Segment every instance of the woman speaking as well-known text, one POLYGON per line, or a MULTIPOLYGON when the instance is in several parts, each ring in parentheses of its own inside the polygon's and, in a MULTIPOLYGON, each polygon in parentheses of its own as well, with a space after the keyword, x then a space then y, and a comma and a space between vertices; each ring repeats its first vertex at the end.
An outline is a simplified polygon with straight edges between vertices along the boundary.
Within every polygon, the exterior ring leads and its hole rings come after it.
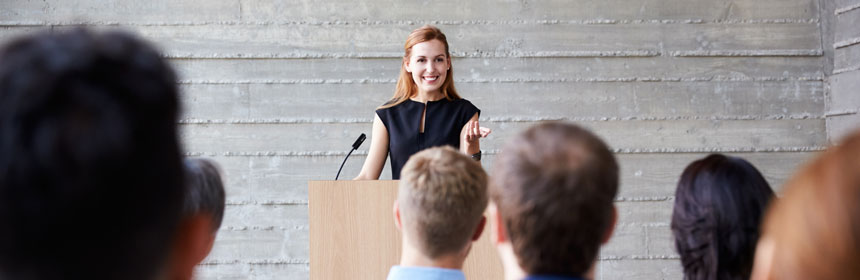
POLYGON ((467 100, 460 97, 454 87, 453 72, 448 43, 445 35, 436 27, 426 25, 411 32, 406 41, 405 52, 399 77, 394 95, 391 100, 377 108, 373 123, 371 142, 367 158, 356 180, 373 180, 378 179, 385 163, 386 157, 390 152, 392 176, 395 180, 400 178, 400 170, 411 155, 429 147, 449 145, 480 161, 481 153, 479 140, 489 134, 492 130, 479 126, 478 119, 480 110, 467 100))

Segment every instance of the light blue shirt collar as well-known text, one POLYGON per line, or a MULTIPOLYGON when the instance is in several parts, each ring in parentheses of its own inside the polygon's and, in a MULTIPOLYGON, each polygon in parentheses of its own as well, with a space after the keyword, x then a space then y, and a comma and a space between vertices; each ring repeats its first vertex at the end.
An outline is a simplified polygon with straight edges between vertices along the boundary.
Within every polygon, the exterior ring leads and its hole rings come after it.
POLYGON ((387 280, 465 280, 465 274, 460 270, 431 267, 393 266, 388 275, 387 280))

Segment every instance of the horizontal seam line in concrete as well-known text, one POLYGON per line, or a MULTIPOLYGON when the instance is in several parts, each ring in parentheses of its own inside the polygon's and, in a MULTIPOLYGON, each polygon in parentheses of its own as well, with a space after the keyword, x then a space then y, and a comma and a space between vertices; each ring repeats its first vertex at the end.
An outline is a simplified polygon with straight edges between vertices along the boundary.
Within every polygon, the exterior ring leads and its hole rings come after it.
MULTIPOLYGON (((219 54, 207 55, 179 56, 172 54, 161 55, 167 59, 177 61, 236 61, 249 62, 257 60, 262 61, 271 60, 269 61, 332 60, 399 60, 403 56, 373 55, 336 53, 324 54, 266 54, 219 54)), ((615 58, 622 59, 626 58, 655 59, 663 57, 661 53, 622 53, 627 51, 621 50, 619 51, 585 51, 567 54, 559 54, 553 53, 545 54, 541 51, 501 52, 497 55, 482 52, 465 54, 461 56, 452 54, 452 58, 467 59, 480 59, 485 58, 508 59, 568 59, 615 58)), ((752 51, 761 51, 761 54, 751 55, 730 55, 734 50, 694 51, 689 54, 681 53, 675 57, 698 58, 757 58, 780 57, 819 57, 824 55, 799 53, 803 51, 818 52, 818 49, 799 49, 797 54, 787 53, 794 50, 774 50, 772 54, 770 50, 749 50, 752 51), (706 54, 698 55, 693 52, 712 52, 711 56, 706 54), (786 53, 775 53, 785 51, 786 53), (718 54, 722 52, 728 54, 718 54)), ((688 51, 675 51, 679 53, 688 51)))
MULTIPOLYGON (((218 231, 243 232, 250 232, 248 231, 263 232, 288 231, 292 230, 299 231, 304 231, 309 230, 309 226, 293 226, 289 227, 277 226, 225 226, 220 227, 218 231)), ((620 222, 615 226, 620 227, 631 227, 654 228, 661 228, 670 227, 670 223, 666 222, 620 222)))
POLYGON ((648 222, 644 223, 636 222, 621 222, 616 224, 618 225, 616 226, 623 227, 640 227, 653 228, 670 227, 670 223, 668 222, 648 222))
MULTIPOLYGON (((260 201, 238 200, 230 200, 225 203, 225 205, 232 206, 301 206, 308 205, 308 200, 275 201, 260 201)), ((628 202, 632 203, 643 202, 656 202, 673 201, 675 196, 659 196, 627 197, 620 196, 615 198, 614 202, 628 202)))
MULTIPOLYGON (((737 147, 723 148, 719 147, 711 148, 619 148, 611 150, 617 154, 659 154, 682 153, 780 153, 814 152, 826 150, 826 146, 788 146, 786 147, 769 147, 765 148, 757 147, 737 147)), ((349 148, 347 145, 342 151, 272 151, 238 152, 225 151, 219 152, 186 152, 185 156, 208 156, 213 157, 217 156, 228 157, 341 157, 347 155, 349 148)), ((499 150, 483 150, 483 154, 488 155, 495 155, 499 154, 499 150)), ((367 155, 367 150, 357 150, 351 155, 367 155)))
POLYGON ((601 261, 607 261, 628 260, 676 260, 680 259, 680 255, 630 255, 628 256, 600 256, 599 259, 601 261))
MULTIPOLYGON (((403 57, 398 53, 335 53, 274 53, 194 54, 165 54, 164 57, 168 59, 187 60, 235 60, 239 59, 252 60, 261 60, 274 59, 280 60, 329 59, 390 59, 403 57)), ((451 57, 458 58, 636 58, 659 57, 663 54, 659 51, 641 50, 621 50, 617 51, 527 51, 505 52, 488 52, 482 51, 466 53, 453 53, 451 57)), ((823 51, 819 49, 776 49, 774 50, 712 50, 670 51, 670 55, 676 57, 818 57, 823 56, 823 51)))
POLYGON ((853 45, 860 44, 860 37, 856 37, 858 38, 853 38, 841 41, 834 43, 834 48, 837 49, 848 47, 853 45))
MULTIPOLYGON (((218 230, 223 231, 231 231, 235 232, 246 231, 276 231, 297 230, 308 230, 310 226, 295 226, 291 227, 271 226, 223 226, 218 230)), ((646 227, 648 226, 642 225, 646 227)))
POLYGON ((825 117, 829 118, 830 117, 844 116, 849 115, 853 115, 858 114, 858 111, 860 111, 860 109, 849 109, 845 110, 842 110, 832 111, 825 113, 825 117))
MULTIPOLYGON (((259 59, 325 59, 329 58, 348 59, 381 59, 402 58, 402 53, 385 53, 365 52, 351 53, 331 52, 329 53, 225 53, 205 54, 181 53, 168 53, 163 56, 169 59, 204 59, 208 60, 259 59)), ((656 50, 619 50, 615 51, 515 51, 505 52, 491 51, 453 52, 451 57, 458 58, 569 58, 636 57, 660 57, 662 53, 656 50)), ((823 51, 819 49, 784 49, 762 50, 704 50, 670 51, 670 55, 676 57, 816 57, 823 56, 823 51)))
POLYGON ((823 50, 819 49, 780 49, 778 50, 704 50, 682 51, 670 51, 670 55, 678 57, 772 57, 804 57, 802 56, 814 57, 823 56, 823 50))
POLYGON ((360 26, 389 25, 421 25, 425 24, 442 25, 617 25, 640 24, 807 24, 820 22, 819 18, 778 18, 776 19, 578 19, 565 20, 561 19, 537 20, 432 20, 423 21, 407 20, 394 20, 372 21, 365 20, 343 21, 203 21, 142 22, 104 21, 0 21, 0 27, 12 27, 65 26, 97 25, 112 26, 192 26, 215 25, 276 26, 291 26, 295 25, 314 26, 347 26, 351 25, 360 26))
POLYGON ((225 205, 240 206, 256 205, 271 206, 282 206, 303 205, 307 205, 309 201, 305 200, 288 200, 284 201, 274 200, 259 201, 247 200, 229 200, 225 202, 225 205))
MULTIPOLYGON (((803 76, 787 77, 735 77, 716 76, 712 77, 696 77, 690 78, 668 77, 624 77, 602 78, 569 78, 547 79, 455 79, 455 83, 563 83, 580 82, 603 83, 630 82, 716 82, 749 81, 759 82, 768 81, 822 81, 825 79, 821 76, 817 76, 807 77, 803 76)), ((182 80, 177 83, 182 84, 393 84, 397 81, 393 79, 307 79, 285 80, 182 80)))
MULTIPOLYGON (((548 121, 572 121, 595 122, 636 121, 685 121, 689 120, 704 121, 752 121, 775 120, 807 120, 824 119, 824 115, 802 114, 781 114, 754 116, 750 115, 734 116, 729 115, 725 116, 667 116, 659 117, 639 116, 617 117, 516 117, 482 118, 478 121, 484 122, 503 123, 537 122, 548 121)), ((372 123, 372 119, 360 118, 351 118, 339 119, 325 118, 321 119, 317 118, 282 118, 260 119, 200 119, 193 118, 189 119, 182 119, 178 123, 182 125, 189 125, 220 124, 227 125, 240 124, 255 125, 278 124, 367 124, 372 123)))
MULTIPOLYGON (((189 53, 167 53, 162 56, 168 59, 205 59, 209 60, 228 59, 312 59, 329 58, 352 59, 384 59, 401 58, 403 53, 371 52, 345 52, 298 53, 215 53, 211 54, 189 53)), ((478 50, 470 52, 452 52, 451 56, 455 58, 587 58, 610 57, 657 57, 663 54, 658 50, 631 50, 597 51, 507 51, 503 52, 478 50)), ((812 52, 816 50, 774 50, 773 56, 802 56, 802 52, 812 52), (779 55, 786 52, 788 55, 779 55)), ((760 52, 768 52, 767 49, 760 52)))
POLYGON ((860 3, 852 5, 840 8, 837 8, 834 12, 835 15, 840 15, 844 13, 851 12, 849 11, 860 9, 860 3))
POLYGON ((262 265, 305 265, 309 264, 309 259, 242 259, 222 260, 216 259, 214 260, 208 260, 199 264, 202 265, 220 265, 239 264, 262 265))
POLYGON ((856 65, 843 68, 840 68, 833 71, 833 75, 835 75, 848 72, 856 71, 860 70, 860 64, 856 65))
POLYGON ((614 199, 615 202, 629 202, 633 203, 640 202, 655 202, 672 201, 674 200, 674 196, 655 196, 629 197, 619 196, 614 199))
MULTIPOLYGON (((305 259, 237 259, 228 260, 216 259, 214 260, 208 260, 201 263, 200 265, 220 265, 239 264, 262 265, 305 265, 309 264, 309 260, 305 259)), ((676 260, 681 258, 677 255, 628 255, 626 256, 599 256, 599 261, 630 260, 676 260)))

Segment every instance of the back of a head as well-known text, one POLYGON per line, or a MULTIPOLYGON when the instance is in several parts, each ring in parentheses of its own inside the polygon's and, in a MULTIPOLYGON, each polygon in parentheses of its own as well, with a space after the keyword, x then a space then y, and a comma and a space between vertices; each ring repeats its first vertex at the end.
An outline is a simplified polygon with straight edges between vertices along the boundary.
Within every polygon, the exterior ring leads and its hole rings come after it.
POLYGON ((860 279, 860 216, 860 131, 844 140, 841 145, 829 149, 796 174, 785 186, 784 196, 774 203, 767 214, 758 253, 764 255, 756 257, 756 272, 757 276, 769 268, 769 279, 860 279))
POLYGON ((686 279, 697 280, 734 279, 749 279, 754 258, 755 247, 759 236, 760 226, 766 207, 774 196, 773 192, 766 180, 754 166, 741 158, 712 154, 705 158, 692 162, 682 173, 676 192, 671 226, 674 235, 676 247, 681 257, 686 279))
POLYGON ((225 190, 218 166, 214 161, 204 158, 187 158, 184 162, 186 173, 186 180, 188 184, 183 211, 186 217, 201 213, 206 213, 211 215, 212 219, 212 231, 216 232, 220 226, 223 218, 225 207, 225 190))
POLYGON ((426 149, 413 155, 404 166, 398 189, 398 201, 401 213, 401 220, 408 234, 417 237, 418 246, 427 257, 434 258, 460 252, 469 242, 479 223, 488 203, 487 184, 487 175, 480 165, 469 157, 448 147, 426 149))
POLYGON ((495 203, 521 268, 528 274, 584 276, 596 259, 605 236, 614 224, 614 209, 613 202, 618 190, 619 178, 618 166, 614 156, 605 143, 592 133, 576 125, 558 122, 550 122, 535 126, 516 136, 508 142, 496 160, 490 186, 491 199, 495 203))
POLYGON ((43 33, 13 41, 0 52, 0 279, 153 279, 163 265, 179 222, 184 189, 180 148, 177 137, 178 98, 175 77, 172 70, 151 46, 131 36, 119 32, 98 34, 77 30, 55 34, 43 33))

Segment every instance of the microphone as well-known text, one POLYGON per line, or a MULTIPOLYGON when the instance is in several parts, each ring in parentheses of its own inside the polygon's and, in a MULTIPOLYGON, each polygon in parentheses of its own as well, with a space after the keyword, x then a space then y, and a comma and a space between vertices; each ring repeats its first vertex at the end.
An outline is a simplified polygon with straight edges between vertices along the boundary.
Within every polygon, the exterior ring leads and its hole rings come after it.
POLYGON ((357 150, 360 146, 365 140, 366 138, 366 136, 363 132, 356 140, 352 145, 353 149, 353 150, 357 150))
POLYGON ((352 148, 346 156, 341 165, 336 176, 335 180, 337 180, 338 179, 344 165, 351 153, 359 148, 361 144, 365 141, 366 137, 366 136, 363 132, 356 140, 352 145, 352 148))

